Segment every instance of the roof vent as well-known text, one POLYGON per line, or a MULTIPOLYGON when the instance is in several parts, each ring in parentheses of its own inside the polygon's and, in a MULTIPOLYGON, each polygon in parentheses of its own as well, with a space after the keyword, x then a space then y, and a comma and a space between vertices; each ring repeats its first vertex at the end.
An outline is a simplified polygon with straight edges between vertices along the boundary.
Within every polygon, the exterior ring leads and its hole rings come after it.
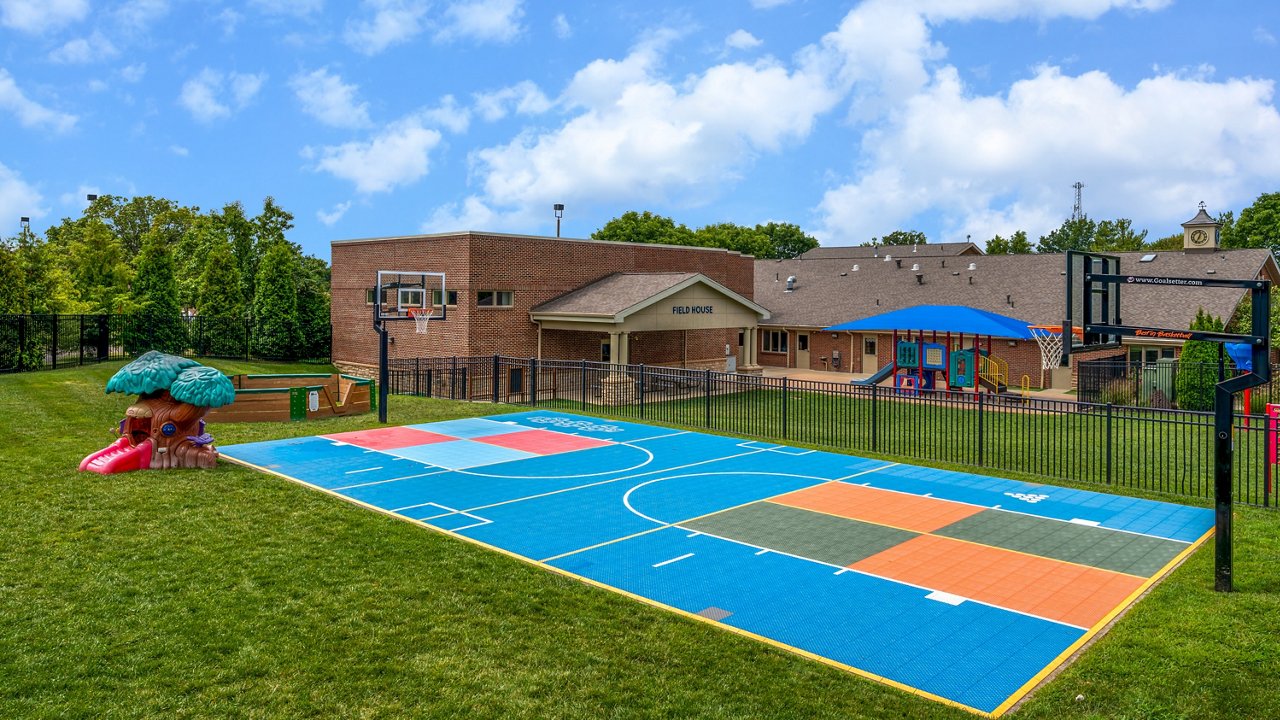
POLYGON ((913 243, 912 250, 913 254, 914 253, 918 252, 918 244, 913 243))
POLYGON ((916 275, 915 276, 918 284, 922 285, 924 276, 922 273, 916 273, 916 275))
POLYGON ((1006 302, 1011 308, 1014 304, 1011 294, 1007 294, 1006 297, 1006 302))
POLYGON ((895 260, 896 267, 900 269, 902 266, 902 260, 900 259, 896 259, 898 260, 895 260))
POLYGON ((854 264, 852 267, 852 271, 856 272, 860 270, 860 266, 858 264, 854 264))
POLYGON ((795 284, 797 280, 796 276, 792 275, 787 278, 786 283, 786 287, 785 292, 793 292, 795 284))
POLYGON ((1157 257, 1156 253, 1144 254, 1140 259, 1139 262, 1146 263, 1153 262, 1157 257))
POLYGON ((841 277, 845 277, 849 274, 847 272, 843 272, 839 274, 841 277))
POLYGON ((972 272, 972 271, 976 271, 976 263, 972 262, 970 264, 969 262, 967 269, 972 272))
POLYGON ((1206 271, 1206 272, 1210 274, 1216 274, 1216 269, 1210 269, 1206 271))
POLYGON ((888 262, 892 260, 892 256, 891 254, 887 254, 884 258, 884 262, 888 262))
POLYGON ((945 258, 941 260, 941 267, 945 268, 946 266, 946 260, 945 258))
POLYGON ((920 264, 918 263, 913 263, 912 267, 912 271, 919 271, 920 269, 920 264))
POLYGON ((973 276, 971 275, 969 276, 968 277, 968 282, 971 286, 973 283, 973 276))

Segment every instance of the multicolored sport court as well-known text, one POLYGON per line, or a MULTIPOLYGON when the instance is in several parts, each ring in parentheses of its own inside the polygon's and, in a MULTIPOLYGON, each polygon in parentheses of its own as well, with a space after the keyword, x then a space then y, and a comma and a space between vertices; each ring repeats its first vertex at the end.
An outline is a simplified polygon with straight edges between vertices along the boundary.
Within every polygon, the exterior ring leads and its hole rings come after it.
POLYGON ((545 567, 738 632, 923 696, 992 716, 1001 715, 1212 534, 1213 512, 1209 510, 632 423, 537 410, 528 412, 222 447, 223 457, 528 560, 545 567))

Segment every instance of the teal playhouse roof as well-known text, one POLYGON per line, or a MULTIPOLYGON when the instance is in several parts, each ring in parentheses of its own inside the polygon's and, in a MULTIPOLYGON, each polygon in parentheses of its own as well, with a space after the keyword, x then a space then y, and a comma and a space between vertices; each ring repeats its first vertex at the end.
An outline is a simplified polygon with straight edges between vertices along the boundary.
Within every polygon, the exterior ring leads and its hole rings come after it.
POLYGON ((823 331, 914 331, 959 333, 1016 339, 1029 339, 1033 337, 1026 322, 992 312, 959 305, 917 305, 827 327, 823 331))

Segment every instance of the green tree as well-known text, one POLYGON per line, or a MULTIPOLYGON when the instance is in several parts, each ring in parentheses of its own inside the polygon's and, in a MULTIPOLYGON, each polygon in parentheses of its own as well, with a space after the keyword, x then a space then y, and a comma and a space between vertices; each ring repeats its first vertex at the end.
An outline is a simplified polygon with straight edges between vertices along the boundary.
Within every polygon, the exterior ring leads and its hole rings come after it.
POLYGON ((301 271, 298 286, 298 298, 297 302, 299 325, 303 340, 302 344, 301 357, 310 359, 329 358, 331 354, 330 285, 330 269, 327 263, 319 258, 305 256, 301 258, 301 271))
POLYGON ((26 292, 26 284, 19 261, 15 244, 8 241, 0 242, 0 314, 23 314, 27 305, 26 292))
POLYGON ((269 196, 264 200, 263 210, 252 220, 255 230, 256 244, 260 249, 269 247, 273 243, 279 241, 287 241, 286 234, 288 230, 292 229, 294 216, 277 205, 273 197, 269 196))
POLYGON ((1184 237, 1183 233, 1176 233, 1158 239, 1146 244, 1143 249, 1154 251, 1175 251, 1183 249, 1184 237))
POLYGON ((773 248, 767 235, 754 228, 737 225, 733 223, 718 223, 699 228, 694 234, 696 244, 701 246, 723 248, 758 257, 770 257, 773 253, 773 248))
POLYGON ((150 196, 137 196, 127 199, 121 196, 101 195, 85 209, 82 218, 98 220, 108 226, 120 242, 127 258, 133 260, 141 251, 145 234, 152 230, 158 218, 166 213, 178 211, 181 207, 172 200, 150 196))
POLYGON ((253 307, 252 351, 256 356, 268 359, 297 359, 302 341, 298 312, 298 288, 299 262, 293 249, 285 241, 276 241, 268 246, 262 256, 255 282, 256 290, 253 307))
POLYGON ((923 232, 912 230, 908 231, 896 230, 887 234, 881 238, 874 238, 870 241, 862 244, 862 246, 884 245, 889 246, 914 245, 919 244, 927 244, 927 237, 923 232))
POLYGON ((1234 224, 1230 233, 1232 247, 1267 248, 1274 254, 1280 253, 1280 192, 1262 194, 1249 207, 1244 209, 1234 224))
POLYGON ((77 224, 75 237, 65 238, 69 245, 66 249, 71 277, 83 305, 88 312, 97 313, 131 312, 135 309, 130 303, 129 283, 132 277, 132 271, 126 259, 124 247, 108 225, 99 220, 91 218, 77 224))
POLYGON ((198 294, 195 304, 197 310, 196 331, 192 340, 198 354, 214 356, 243 356, 247 354, 246 307, 241 287, 241 279, 230 241, 215 235, 206 255, 198 286, 198 294))
POLYGON ((126 352, 137 354, 151 349, 169 353, 179 353, 186 349, 186 334, 179 301, 173 250, 162 235, 149 233, 137 258, 136 274, 131 285, 131 306, 136 314, 130 320, 125 337, 126 352))
POLYGON ((255 242, 257 227, 245 214, 243 206, 237 201, 225 205, 221 213, 214 212, 209 215, 222 235, 230 240, 232 251, 241 280, 241 291, 246 305, 251 306, 254 295, 254 286, 261 253, 255 242))
POLYGON ((765 224, 759 224, 755 227, 756 231, 764 234, 768 239, 771 250, 770 254, 755 256, 761 259, 787 259, 796 257, 811 249, 818 247, 818 241, 813 237, 805 233, 798 225, 787 223, 779 223, 772 222, 765 224))
MULTIPOLYGON (((1217 382, 1216 364, 1218 359, 1219 344, 1215 342, 1190 340, 1184 344, 1179 360, 1178 371, 1175 380, 1178 407, 1185 410, 1212 410, 1214 401, 1214 387, 1217 382)), ((1214 331, 1223 332, 1223 321, 1208 314, 1201 307, 1189 328, 1193 330, 1214 331)))
POLYGON ((89 308, 80 302, 79 293, 67 268, 54 259, 60 257, 66 262, 67 254, 55 251, 40 237, 25 229, 17 238, 16 256, 25 284, 25 305, 20 312, 30 314, 87 312, 89 308))
MULTIPOLYGON (((208 216, 197 216, 185 228, 176 246, 175 263, 179 270, 178 289, 180 306, 184 308, 197 308, 200 296, 202 279, 210 253, 215 246, 224 245, 230 254, 230 248, 213 218, 208 216)), ((226 259, 238 277, 234 256, 226 259)))
POLYGON ((1220 213, 1216 219, 1220 225, 1219 238, 1219 245, 1223 248, 1232 248, 1237 247, 1235 236, 1235 220, 1233 211, 1225 211, 1220 213))
POLYGON ((1085 250, 1092 246, 1097 227, 1094 221, 1085 216, 1079 219, 1067 219, 1060 227, 1041 237, 1036 249, 1037 253, 1062 253, 1068 250, 1085 250))
POLYGON ((1097 251, 1108 252, 1137 251, 1142 249, 1148 232, 1144 229, 1139 233, 1135 233, 1132 228, 1132 220, 1125 218, 1120 218, 1113 221, 1105 220, 1098 223, 1095 232, 1090 248, 1097 251))
POLYGON ((592 239, 604 241, 658 244, 698 245, 694 232, 682 224, 677 224, 670 218, 654 214, 648 211, 641 213, 634 211, 627 211, 622 215, 611 220, 591 235, 592 239))
POLYGON ((1018 254, 1030 254, 1034 252, 1034 248, 1029 241, 1026 232, 1021 229, 1013 233, 1007 240, 998 234, 988 241, 986 251, 987 255, 1018 254))

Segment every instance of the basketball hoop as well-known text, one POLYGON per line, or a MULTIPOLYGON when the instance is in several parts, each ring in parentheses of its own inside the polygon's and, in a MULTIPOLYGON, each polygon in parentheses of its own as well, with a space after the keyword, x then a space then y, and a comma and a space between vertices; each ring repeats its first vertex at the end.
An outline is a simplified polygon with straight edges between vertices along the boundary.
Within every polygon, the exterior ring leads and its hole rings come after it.
MULTIPOLYGON (((1063 334, 1061 325, 1039 325, 1027 327, 1040 346, 1042 362, 1042 369, 1046 370, 1057 368, 1061 362, 1063 351, 1063 334)), ((1079 328, 1072 328, 1072 333, 1078 337, 1083 337, 1083 331, 1079 328)))
POLYGON ((424 308, 409 308, 406 313, 415 320, 416 333, 421 334, 427 334, 429 329, 429 324, 432 317, 428 309, 424 308))

